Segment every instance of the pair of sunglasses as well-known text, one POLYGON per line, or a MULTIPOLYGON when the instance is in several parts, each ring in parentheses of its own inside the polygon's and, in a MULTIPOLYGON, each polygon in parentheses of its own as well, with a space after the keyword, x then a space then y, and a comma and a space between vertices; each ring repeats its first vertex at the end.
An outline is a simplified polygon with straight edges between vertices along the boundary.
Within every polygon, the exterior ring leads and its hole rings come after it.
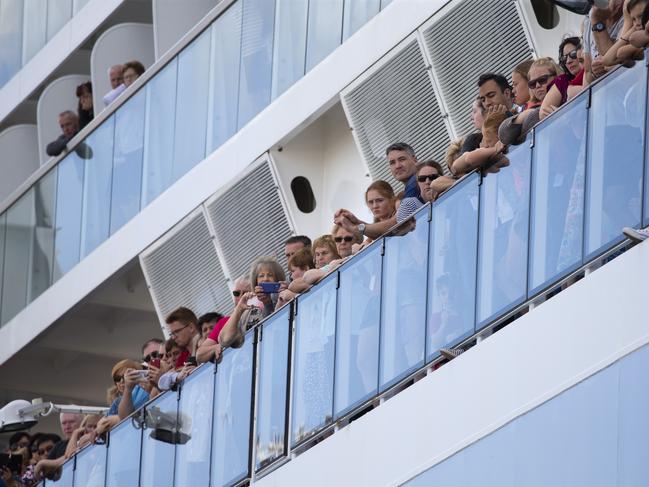
POLYGON ((347 242, 351 242, 353 241, 353 237, 351 236, 346 236, 344 237, 335 237, 334 239, 336 243, 340 243, 344 241, 347 242))
POLYGON ((528 82, 528 86, 530 89, 534 89, 538 86, 543 86, 547 84, 549 80, 553 75, 548 74, 537 78, 528 82))
POLYGON ((146 355, 143 359, 144 362, 148 363, 153 359, 162 358, 161 354, 157 351, 154 351, 149 354, 146 355))
POLYGON ((440 176, 437 174, 431 174, 429 175, 421 175, 417 177, 418 182, 424 183, 426 180, 432 181, 431 182, 438 178, 440 176))
POLYGON ((572 51, 571 51, 566 55, 561 55, 559 59, 561 64, 565 64, 568 58, 575 59, 577 59, 578 55, 578 50, 576 49, 572 51))

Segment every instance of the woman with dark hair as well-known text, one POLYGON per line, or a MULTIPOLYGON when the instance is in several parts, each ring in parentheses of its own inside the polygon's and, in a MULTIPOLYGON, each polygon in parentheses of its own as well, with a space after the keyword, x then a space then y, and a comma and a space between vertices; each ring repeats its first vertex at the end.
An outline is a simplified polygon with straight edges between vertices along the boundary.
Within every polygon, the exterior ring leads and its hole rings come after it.
POLYGON ((79 99, 78 108, 79 130, 83 129, 94 117, 94 113, 92 93, 92 85, 90 81, 88 81, 76 87, 76 95, 79 99))
POLYGON ((564 73, 555 77, 548 85, 546 95, 542 101, 539 117, 541 121, 560 106, 567 102, 569 98, 577 94, 583 86, 585 70, 581 40, 577 37, 567 37, 562 40, 559 49, 559 64, 564 73))

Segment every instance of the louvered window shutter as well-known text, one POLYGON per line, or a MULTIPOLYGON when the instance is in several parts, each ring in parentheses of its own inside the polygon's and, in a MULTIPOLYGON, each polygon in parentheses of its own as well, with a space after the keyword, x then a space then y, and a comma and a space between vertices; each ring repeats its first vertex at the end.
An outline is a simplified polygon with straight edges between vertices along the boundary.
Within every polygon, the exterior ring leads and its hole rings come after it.
POLYGON ((217 256, 202 207, 193 212, 153 245, 139 255, 143 271, 148 283, 155 306, 161 321, 172 311, 180 306, 188 307, 198 315, 211 311, 229 313, 232 307, 231 293, 217 256))
POLYGON ((449 136, 426 67, 426 63, 415 36, 411 36, 342 92, 342 102, 351 125, 354 131, 354 136, 367 164, 371 176, 374 180, 381 179, 388 181, 398 190, 403 189, 391 176, 384 151, 391 143, 405 142, 413 146, 420 161, 433 158, 441 163, 449 141, 449 136))
POLYGON ((226 190, 206 203, 207 214, 214 229, 218 245, 227 270, 233 280, 242 275, 248 275, 252 264, 256 258, 263 256, 274 256, 285 270, 286 260, 284 255, 283 242, 293 234, 278 188, 268 161, 264 160, 226 190))
POLYGON ((451 5, 448 10, 443 10, 422 27, 424 43, 432 62, 432 66, 453 126, 457 134, 466 135, 474 130, 470 118, 471 106, 478 93, 477 81, 480 74, 487 72, 502 74, 509 78, 511 73, 519 62, 533 57, 533 52, 526 37, 514 0, 465 0, 451 5))

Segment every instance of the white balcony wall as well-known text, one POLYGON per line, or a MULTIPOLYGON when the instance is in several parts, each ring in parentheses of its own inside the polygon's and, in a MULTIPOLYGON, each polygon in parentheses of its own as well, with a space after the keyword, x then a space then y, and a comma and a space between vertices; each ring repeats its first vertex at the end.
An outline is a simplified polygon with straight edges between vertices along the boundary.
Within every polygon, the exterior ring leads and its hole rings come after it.
POLYGON ((213 8, 222 1, 220 0, 188 0, 181 2, 174 0, 153 0, 152 5, 154 32, 155 58, 158 59, 163 55, 191 29, 213 8))
POLYGON ((23 124, 10 127, 0 133, 0 153, 2 156, 0 159, 0 194, 0 201, 3 201, 39 167, 38 142, 37 129, 36 125, 23 124))
POLYGON ((69 110, 77 113, 78 99, 76 96, 76 87, 81 84, 89 80, 89 75, 78 74, 61 77, 48 85, 40 96, 37 107, 38 145, 38 150, 40 162, 42 165, 51 157, 46 154, 45 149, 46 145, 60 136, 61 132, 58 122, 59 114, 64 111, 69 110))
POLYGON ((111 66, 138 59, 148 69, 155 61, 154 52, 153 29, 152 25, 139 23, 123 23, 106 30, 96 41, 91 54, 91 77, 93 85, 93 100, 96 115, 104 108, 103 96, 111 90, 108 74, 108 70, 111 66))

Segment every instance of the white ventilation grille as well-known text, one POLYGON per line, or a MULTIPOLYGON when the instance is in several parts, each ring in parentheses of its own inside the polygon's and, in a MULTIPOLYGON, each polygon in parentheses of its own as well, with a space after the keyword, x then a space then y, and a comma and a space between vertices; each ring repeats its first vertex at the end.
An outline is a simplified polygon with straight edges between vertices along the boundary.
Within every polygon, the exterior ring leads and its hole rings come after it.
POLYGON ((191 309, 198 315, 211 311, 227 313, 231 310, 232 304, 231 294, 217 256, 203 211, 199 208, 192 213, 152 246, 139 255, 143 271, 149 285, 153 300, 161 320, 180 305, 191 309))
POLYGON ((268 162, 264 161, 222 193, 206 203, 207 214, 214 230, 224 264, 233 280, 242 275, 248 275, 252 264, 258 256, 274 256, 282 267, 287 268, 282 243, 293 234, 277 185, 268 162))
POLYGON ((477 81, 480 74, 490 72, 502 74, 509 78, 512 71, 519 62, 533 57, 533 52, 529 44, 516 8, 514 0, 463 0, 451 9, 433 17, 430 24, 423 27, 423 38, 433 67, 433 71, 440 89, 453 126, 457 134, 464 135, 473 131, 470 119, 471 106, 478 93, 477 81))
POLYGON ((405 142, 413 146, 420 161, 433 158, 441 163, 449 141, 449 135, 439 108, 423 55, 414 36, 398 47, 364 75, 342 92, 342 100, 356 140, 366 161, 371 176, 374 180, 383 179, 391 182, 396 189, 402 189, 391 176, 386 159, 385 150, 391 143, 405 142))

